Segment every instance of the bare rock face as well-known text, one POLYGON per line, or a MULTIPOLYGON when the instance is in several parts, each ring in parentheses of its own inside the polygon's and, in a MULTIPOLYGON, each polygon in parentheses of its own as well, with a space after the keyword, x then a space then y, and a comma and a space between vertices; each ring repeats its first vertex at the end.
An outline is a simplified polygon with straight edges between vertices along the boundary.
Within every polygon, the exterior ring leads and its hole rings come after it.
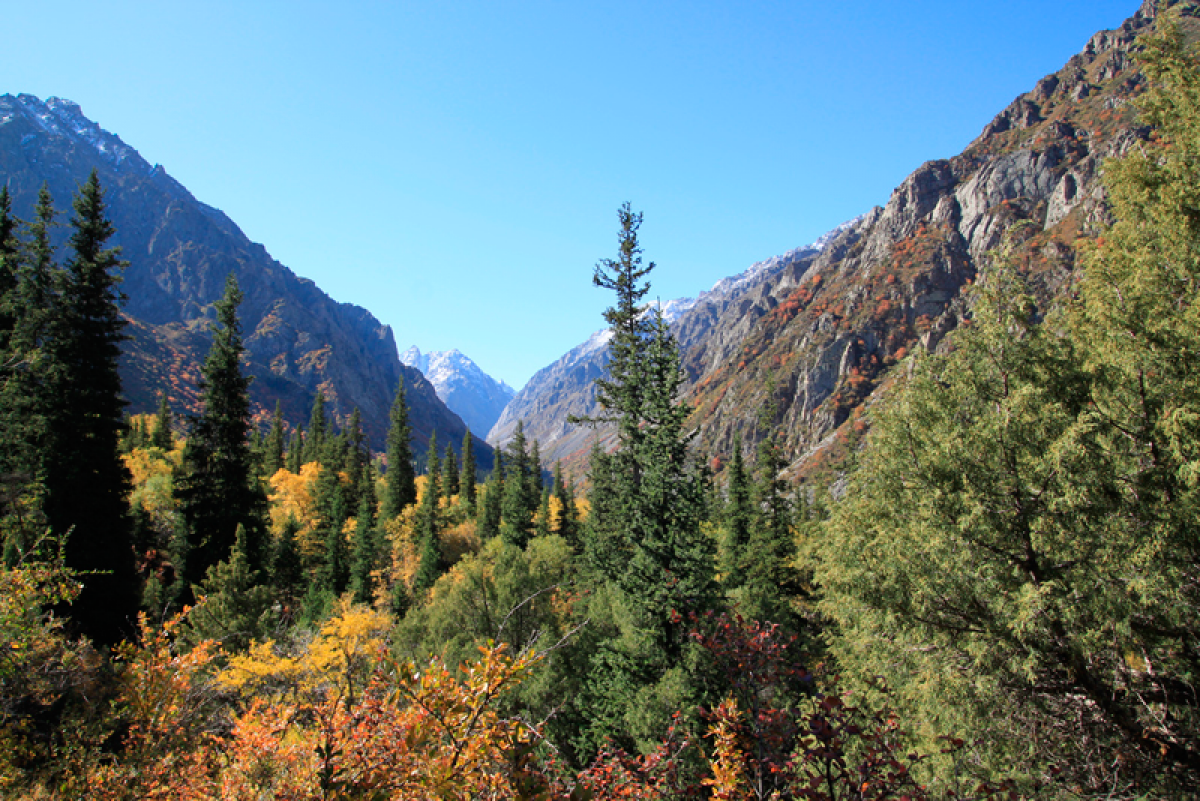
MULTIPOLYGON (((165 391, 178 412, 197 410, 199 366, 209 348, 209 326, 228 274, 234 273, 246 298, 239 311, 245 335, 253 408, 264 422, 278 401, 291 424, 305 424, 316 392, 323 391, 332 417, 344 423, 358 407, 373 448, 383 449, 389 410, 399 381, 403 375, 418 447, 436 430, 442 442, 460 442, 466 428, 460 419, 446 408, 420 372, 401 366, 391 330, 362 308, 333 301, 312 282, 298 277, 250 240, 225 214, 200 202, 159 166, 149 164, 132 148, 85 117, 77 104, 56 98, 43 101, 30 95, 0 96, 0 175, 8 184, 17 216, 29 219, 40 185, 47 184, 59 209, 68 209, 72 196, 94 168, 98 171, 123 257, 129 261, 123 284, 131 336, 123 355, 122 374, 131 412, 152 412, 159 392, 165 391)), ((57 245, 61 246, 67 232, 59 228, 57 245)), ((485 463, 489 450, 480 442, 485 463)))
POLYGON ((991 267, 991 254, 1009 238, 1045 304, 1071 279, 1077 238, 1092 234, 1104 216, 1100 169, 1105 158, 1120 154, 1141 137, 1130 101, 1144 84, 1129 54, 1134 38, 1151 24, 1157 4, 1148 3, 1117 31, 1100 32, 1060 72, 1047 77, 1001 112, 963 153, 951 159, 923 164, 894 191, 886 206, 865 217, 815 258, 797 287, 782 300, 776 287, 766 292, 778 305, 765 302, 746 312, 758 321, 740 342, 740 355, 708 365, 688 392, 703 452, 727 453, 736 432, 747 442, 770 433, 783 439, 798 474, 810 468, 832 446, 853 436, 852 426, 875 395, 887 388, 889 371, 913 348, 934 349, 968 312, 963 289, 991 267))

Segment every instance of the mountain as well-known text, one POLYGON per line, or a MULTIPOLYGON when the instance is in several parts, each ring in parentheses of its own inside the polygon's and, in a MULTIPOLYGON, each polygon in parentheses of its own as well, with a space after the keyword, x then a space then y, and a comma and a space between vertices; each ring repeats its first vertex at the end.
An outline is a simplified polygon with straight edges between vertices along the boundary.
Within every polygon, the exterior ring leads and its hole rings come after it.
POLYGON ((419 370, 431 382, 439 398, 466 423, 473 432, 485 433, 491 429, 514 394, 514 390, 502 381, 497 381, 479 368, 477 364, 456 349, 448 351, 436 351, 423 354, 417 347, 413 346, 400 355, 403 365, 419 370))
MULTIPOLYGON (((59 209, 67 209, 75 191, 95 168, 105 189, 108 212, 117 230, 112 243, 120 245, 129 264, 124 275, 125 313, 130 323, 121 369, 131 412, 153 412, 159 391, 166 391, 175 411, 192 413, 197 409, 199 367, 208 349, 214 302, 220 297, 228 273, 235 273, 245 297, 239 312, 245 334, 253 408, 261 423, 279 402, 289 424, 306 424, 315 392, 324 392, 330 414, 343 423, 357 406, 372 447, 382 450, 388 425, 388 413, 400 378, 404 376, 414 435, 419 448, 435 430, 443 442, 460 442, 465 432, 464 423, 445 406, 419 371, 401 366, 391 329, 360 307, 333 301, 311 281, 296 276, 251 240, 222 212, 197 200, 159 165, 151 165, 134 149, 84 116, 78 104, 57 98, 43 100, 24 94, 0 96, 0 178, 9 186, 16 215, 30 219, 39 188, 46 183, 59 209)), ((60 248, 68 232, 62 227, 56 233, 60 248)), ((491 461, 482 443, 481 464, 491 461)))
POLYGON ((816 472, 865 428, 864 409, 889 387, 889 372, 916 348, 934 348, 965 317, 964 289, 990 267, 990 254, 1008 240, 1044 306, 1071 283, 1080 239, 1095 235, 1106 218, 1100 174, 1104 159, 1121 154, 1148 133, 1136 124, 1132 100, 1145 84, 1130 55, 1137 35, 1150 27, 1159 8, 1196 4, 1147 1, 1119 30, 1099 32, 1060 71, 1044 78, 995 117, 960 155, 923 164, 895 189, 885 207, 876 208, 839 233, 803 270, 782 273, 749 299, 744 315, 756 321, 749 326, 732 319, 710 325, 699 344, 684 345, 693 422, 701 452, 727 455, 736 432, 748 443, 770 432, 781 439, 795 477, 816 472))
MULTIPOLYGON (((913 348, 935 348, 966 312, 963 290, 989 265, 989 254, 1010 236, 1037 292, 1046 304, 1072 281, 1079 239, 1094 235, 1106 218, 1100 177, 1101 165, 1148 134, 1136 124, 1132 100, 1145 84, 1131 56, 1136 36, 1150 27, 1160 9, 1181 7, 1188 27, 1199 12, 1194 2, 1149 0, 1117 30, 1097 33, 1059 72, 1045 77, 996 116, 960 155, 923 164, 896 188, 887 202, 831 232, 816 243, 760 263, 706 292, 672 324, 686 374, 685 402, 694 408, 691 420, 699 452, 726 458, 737 433, 749 449, 761 436, 777 436, 790 460, 794 479, 818 471, 865 427, 864 408, 887 389, 889 373, 913 348)), ((540 372, 518 393, 487 438, 496 445, 510 437, 518 419, 524 420, 527 434, 538 439, 549 462, 561 459, 578 466, 593 441, 607 442, 611 435, 569 425, 566 416, 595 414, 593 379, 602 369, 606 352, 596 337, 540 372)))

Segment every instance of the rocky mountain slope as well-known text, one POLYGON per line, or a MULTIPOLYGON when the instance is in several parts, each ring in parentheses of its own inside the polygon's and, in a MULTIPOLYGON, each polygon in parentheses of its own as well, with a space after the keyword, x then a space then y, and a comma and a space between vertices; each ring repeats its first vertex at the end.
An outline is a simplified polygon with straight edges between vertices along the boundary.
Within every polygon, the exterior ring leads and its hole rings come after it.
POLYGON ((1159 9, 1172 5, 1194 9, 1194 3, 1148 2, 1117 30, 1097 33, 1067 65, 1009 104, 961 155, 924 164, 893 191, 891 198, 836 237, 809 265, 764 288, 747 311, 759 319, 745 331, 726 325, 715 326, 705 338, 725 343, 721 350, 688 348, 685 358, 692 383, 689 392, 701 449, 726 454, 737 431, 748 443, 770 432, 781 437, 796 474, 814 470, 833 447, 854 437, 865 401, 885 386, 888 372, 915 347, 932 348, 961 321, 964 310, 963 289, 991 264, 989 254, 1011 237, 1015 256, 1046 302, 1068 281, 1075 266, 1079 238, 1094 235, 1104 216, 1100 171, 1105 158, 1120 154, 1147 133, 1136 125, 1131 100, 1145 84, 1130 55, 1136 36, 1150 27, 1159 9))
POLYGON ((98 171, 123 257, 130 262, 123 281, 131 339, 124 352, 122 375, 131 411, 154 411, 158 392, 165 389, 174 407, 182 412, 196 409, 198 367, 207 351, 213 306, 230 271, 236 275, 246 297, 240 309, 248 353, 255 413, 265 420, 279 400, 290 424, 306 424, 315 391, 324 392, 331 414, 343 422, 357 406, 373 447, 382 449, 396 386, 403 375, 418 448, 435 429, 442 442, 461 442, 466 425, 439 400, 431 384, 418 371, 401 366, 391 330, 362 308, 334 301, 310 281, 297 276, 248 239, 225 214, 197 200, 159 166, 148 163, 134 149, 84 116, 79 106, 63 99, 5 95, 0 96, 0 179, 8 184, 17 216, 28 219, 41 184, 47 184, 59 209, 69 209, 73 194, 94 168, 98 171))
POLYGON ((439 398, 467 424, 471 431, 486 434, 496 422, 516 391, 487 374, 474 362, 456 349, 423 353, 415 345, 399 356, 403 364, 419 370, 432 384, 439 398))
MULTIPOLYGON (((1105 159, 1123 152, 1147 133, 1136 125, 1132 101, 1144 84, 1131 56, 1136 36, 1150 28, 1161 9, 1179 9, 1190 26, 1198 12, 1195 2, 1148 0, 1118 30, 1099 32, 1063 68, 1006 107, 959 156, 925 163, 896 188, 888 202, 835 231, 823 242, 764 262, 702 298, 672 326, 680 345, 699 452, 727 457, 736 432, 750 449, 761 436, 778 436, 790 458, 792 476, 810 473, 860 429, 863 404, 886 385, 889 371, 915 347, 934 348, 964 313, 963 289, 988 267, 990 254, 1010 235, 1016 239, 1016 255, 1046 300, 1071 279, 1079 238, 1093 235, 1104 218, 1100 170, 1105 159)), ((567 414, 592 414, 595 402, 590 383, 603 367, 603 349, 581 347, 536 375, 512 402, 487 439, 502 443, 520 418, 551 460, 577 461, 598 434, 570 427, 567 414)))

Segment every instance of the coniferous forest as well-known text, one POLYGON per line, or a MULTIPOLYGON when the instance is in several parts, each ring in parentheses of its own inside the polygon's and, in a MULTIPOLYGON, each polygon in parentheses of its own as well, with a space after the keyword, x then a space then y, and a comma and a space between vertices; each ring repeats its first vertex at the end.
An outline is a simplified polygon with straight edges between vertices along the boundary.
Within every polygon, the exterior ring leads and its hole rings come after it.
POLYGON ((372 453, 357 413, 339 426, 317 393, 306 426, 252 426, 237 283, 231 275, 217 308, 195 416, 175 416, 164 393, 156 414, 126 416, 117 365, 123 333, 120 255, 95 173, 62 215, 44 190, 31 220, 18 221, 0 187, 0 795, 17 798, 170 799, 817 799, 1188 798, 1200 793, 1200 142, 1200 60, 1168 23, 1140 49, 1148 86, 1137 101, 1151 138, 1105 165, 1108 227, 1089 244, 1072 286, 1053 303, 1035 300, 1014 228, 972 287, 968 319, 933 351, 907 354, 828 487, 786 483, 778 434, 766 424, 737 442, 721 471, 693 445, 678 349, 664 318, 646 303, 654 270, 638 243, 643 217, 628 204, 618 210, 617 253, 594 266, 593 284, 610 294, 611 361, 596 388, 603 416, 575 424, 616 426, 616 448, 594 448, 586 476, 545 464, 521 426, 486 474, 476 465, 471 437, 413 452, 404 384, 396 386, 385 453, 372 453), (51 246, 53 228, 70 227, 63 253, 51 246))

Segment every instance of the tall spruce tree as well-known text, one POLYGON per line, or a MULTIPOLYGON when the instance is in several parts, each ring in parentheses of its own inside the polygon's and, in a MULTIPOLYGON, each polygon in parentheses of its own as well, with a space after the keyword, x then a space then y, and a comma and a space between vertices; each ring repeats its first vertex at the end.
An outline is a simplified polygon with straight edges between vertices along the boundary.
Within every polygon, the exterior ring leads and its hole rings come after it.
POLYGON ((469 427, 465 433, 461 448, 462 462, 459 481, 460 493, 464 505, 468 515, 473 515, 475 510, 477 481, 476 476, 477 467, 471 433, 469 427))
POLYGON ((277 401, 271 420, 271 425, 264 443, 263 464, 263 471, 264 477, 269 478, 286 466, 285 451, 285 436, 283 418, 280 401, 277 401))
POLYGON ((154 428, 150 438, 150 444, 164 451, 171 451, 174 447, 173 421, 168 399, 165 393, 160 393, 160 401, 155 420, 154 428))
POLYGON ((581 546, 578 511, 575 502, 574 494, 569 481, 565 480, 560 461, 555 466, 553 473, 553 486, 552 491, 558 505, 558 513, 552 527, 553 532, 563 538, 577 551, 581 546))
POLYGON ((746 551, 750 540, 751 517, 750 484, 745 470, 741 437, 738 433, 734 438, 728 471, 728 477, 723 525, 723 539, 720 553, 721 581, 726 591, 739 587, 745 582, 745 568, 748 560, 760 558, 746 551))
POLYGON ((442 472, 444 491, 445 497, 452 497, 459 494, 459 485, 460 475, 456 457, 451 445, 447 444, 442 464, 442 472))
POLYGON ((49 398, 47 444, 43 466, 46 492, 44 510, 52 531, 66 537, 65 558, 67 566, 85 572, 83 592, 70 611, 84 633, 103 644, 112 644, 131 632, 138 601, 127 499, 132 480, 118 453, 124 426, 123 401, 118 366, 125 323, 120 314, 120 273, 123 268, 118 249, 106 246, 115 230, 108 219, 98 177, 94 170, 74 201, 70 253, 59 289, 60 305, 52 337, 46 344, 57 375, 51 379, 55 397, 49 398))
POLYGON ((493 468, 485 485, 482 500, 478 503, 477 518, 477 528, 480 540, 485 542, 501 534, 504 485, 504 472, 503 455, 501 449, 496 449, 494 455, 493 468))
POLYGON ((19 222, 13 215, 10 195, 7 186, 0 186, 0 357, 7 352, 16 317, 15 294, 20 272, 20 244, 17 233, 19 222))
POLYGON ((411 427, 409 421, 403 378, 401 378, 390 413, 390 424, 387 436, 387 471, 385 475, 385 489, 379 520, 386 522, 398 516, 404 508, 416 502, 417 497, 411 445, 411 427))
POLYGON ((250 423, 249 378, 242 373, 241 360, 244 348, 237 310, 243 296, 232 272, 227 278, 223 296, 215 304, 217 323, 211 328, 213 340, 201 372, 202 411, 192 421, 175 485, 186 548, 182 574, 185 596, 189 586, 201 583, 210 567, 228 559, 240 524, 245 528, 245 549, 250 571, 255 572, 263 566, 265 531, 265 498, 260 483, 253 474, 253 462, 247 438, 250 423))
POLYGON ((442 495, 441 486, 441 472, 435 431, 430 437, 427 453, 426 485, 416 513, 415 527, 419 551, 419 561, 414 581, 414 589, 422 593, 432 587, 445 568, 441 554, 439 533, 441 526, 440 499, 442 495))
POLYGON ((534 530, 534 519, 541 499, 535 475, 538 471, 528 451, 523 422, 519 420, 512 440, 508 443, 503 493, 501 532, 506 542, 522 548, 526 545, 534 530))
POLYGON ((688 410, 677 401, 683 377, 677 348, 660 313, 652 314, 640 303, 650 289, 645 279, 655 265, 643 266, 637 234, 643 218, 626 204, 617 212, 620 224, 618 259, 603 259, 595 268, 594 284, 614 292, 617 302, 604 313, 613 333, 606 377, 597 381, 597 396, 608 419, 617 422, 618 448, 596 469, 586 555, 601 584, 595 615, 613 635, 594 650, 588 682, 580 698, 581 715, 591 722, 581 734, 581 747, 593 749, 609 736, 631 746, 645 746, 662 736, 670 722, 666 708, 701 702, 702 684, 686 654, 695 647, 686 636, 686 614, 711 609, 716 602, 713 546, 700 528, 704 507, 704 484, 689 458, 683 427, 688 410))
POLYGON ((321 461, 325 452, 326 442, 329 435, 328 426, 325 410, 326 401, 322 391, 318 389, 315 394, 306 435, 302 459, 302 463, 321 461))

